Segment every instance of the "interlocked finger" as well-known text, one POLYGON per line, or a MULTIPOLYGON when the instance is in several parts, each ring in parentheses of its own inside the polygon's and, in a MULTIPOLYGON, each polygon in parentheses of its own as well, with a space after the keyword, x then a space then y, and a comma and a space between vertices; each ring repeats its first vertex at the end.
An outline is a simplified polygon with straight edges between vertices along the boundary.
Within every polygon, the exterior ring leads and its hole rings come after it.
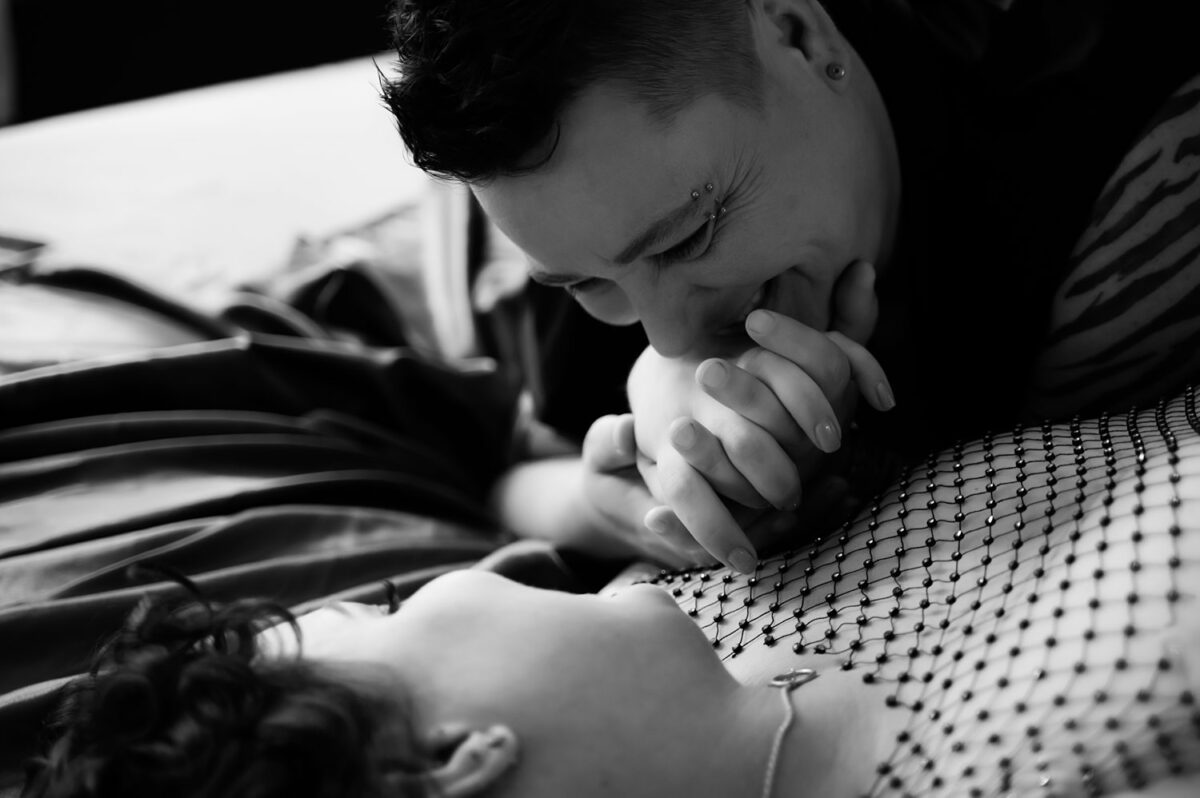
POLYGON ((673 448, 667 447, 658 463, 658 478, 664 498, 697 543, 718 560, 744 572, 752 571, 756 558, 753 547, 727 508, 704 477, 688 463, 673 448))
POLYGON ((881 410, 887 410, 894 406, 890 386, 882 367, 865 347, 839 332, 826 333, 814 329, 784 315, 760 309, 751 314, 747 320, 747 330, 759 345, 793 363, 813 379, 826 397, 835 403, 853 381, 871 405, 881 410))
MULTIPOLYGON (((783 406, 797 428, 803 431, 808 440, 821 451, 830 453, 840 448, 842 431, 830 399, 811 376, 792 362, 771 351, 757 347, 741 357, 743 369, 767 387, 783 406)), ((797 446, 790 449, 796 457, 797 446)))
MULTIPOLYGON (((759 374, 754 373, 737 364, 716 358, 704 361, 697 369, 697 380, 707 394, 722 405, 732 410, 761 427, 790 451, 798 449, 805 438, 805 434, 777 395, 759 374)), ((795 371, 798 367, 786 363, 786 369, 795 371)))
POLYGON ((841 395, 848 385, 852 377, 851 368, 843 350, 834 343, 825 332, 815 329, 782 314, 760 309, 754 311, 747 319, 747 330, 756 343, 792 363, 811 378, 825 396, 832 399, 841 395))
MULTIPOLYGON (((718 407, 711 421, 713 433, 719 441, 725 456, 739 475, 748 482, 753 491, 773 507, 780 509, 791 509, 798 503, 801 482, 799 473, 788 452, 765 430, 728 408, 718 407)), ((748 507, 763 507, 762 502, 748 507)))
POLYGON ((844 354, 850 364, 853 377, 864 397, 871 406, 880 411, 890 410, 895 404, 890 384, 882 367, 863 345, 838 332, 831 332, 827 336, 844 354))
POLYGON ((718 493, 748 507, 766 507, 768 502, 743 475, 728 456, 721 442, 703 425, 690 418, 679 418, 672 423, 669 433, 672 445, 685 461, 708 480, 718 493))
POLYGON ((582 457, 589 466, 598 471, 607 471, 632 465, 635 457, 635 449, 632 414, 602 416, 592 423, 585 436, 582 448, 582 457))
POLYGON ((649 510, 644 519, 644 525, 654 537, 656 542, 647 546, 658 554, 659 559, 678 568, 700 565, 711 565, 717 561, 695 540, 674 512, 669 507, 660 506, 649 510))

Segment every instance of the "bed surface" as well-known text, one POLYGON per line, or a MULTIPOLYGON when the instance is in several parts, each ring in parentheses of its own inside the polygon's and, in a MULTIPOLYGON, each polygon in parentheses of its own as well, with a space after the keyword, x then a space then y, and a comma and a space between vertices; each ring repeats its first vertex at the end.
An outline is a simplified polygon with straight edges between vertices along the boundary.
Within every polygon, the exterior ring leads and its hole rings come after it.
POLYGON ((321 237, 359 224, 421 197, 430 181, 409 163, 386 110, 378 98, 377 66, 388 68, 388 55, 380 55, 91 110, 0 129, 0 233, 47 242, 45 261, 100 266, 168 293, 210 306, 223 302, 222 290, 233 282, 269 275, 286 261, 298 235, 321 237))
POLYGON ((386 111, 378 100, 375 60, 361 59, 65 116, 0 130, 0 233, 47 243, 33 267, 0 268, 0 652, 0 797, 14 796, 56 686, 85 667, 88 655, 145 593, 175 590, 163 573, 137 569, 142 563, 187 573, 216 599, 259 594, 299 610, 332 598, 384 601, 386 578, 404 595, 449 568, 486 567, 543 584, 568 576, 558 556, 544 547, 518 543, 491 525, 484 499, 488 482, 506 462, 516 403, 515 383, 486 358, 445 358, 429 309, 428 277, 461 260, 466 244, 462 197, 435 185, 408 163, 386 111))

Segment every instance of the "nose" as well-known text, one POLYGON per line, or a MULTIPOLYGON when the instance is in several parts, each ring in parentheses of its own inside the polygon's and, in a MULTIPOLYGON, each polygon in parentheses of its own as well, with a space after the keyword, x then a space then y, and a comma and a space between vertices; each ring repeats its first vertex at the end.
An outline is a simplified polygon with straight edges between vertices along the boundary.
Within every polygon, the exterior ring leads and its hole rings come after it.
POLYGON ((707 348, 705 341, 709 334, 705 304, 702 299, 687 292, 675 292, 664 290, 662 286, 634 286, 627 290, 634 309, 652 347, 662 356, 668 358, 680 358, 707 348))
POLYGON ((730 319, 724 297, 715 294, 711 296, 690 295, 676 301, 657 301, 653 298, 640 302, 633 302, 650 344, 661 357, 672 359, 685 359, 698 361, 710 357, 728 357, 743 351, 753 344, 744 330, 730 319))

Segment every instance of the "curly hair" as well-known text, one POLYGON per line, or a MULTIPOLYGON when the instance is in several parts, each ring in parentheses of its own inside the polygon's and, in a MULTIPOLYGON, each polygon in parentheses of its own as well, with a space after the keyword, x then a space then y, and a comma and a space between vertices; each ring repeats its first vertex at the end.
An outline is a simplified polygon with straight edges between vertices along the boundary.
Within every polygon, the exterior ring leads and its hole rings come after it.
POLYGON ((90 672, 69 684, 50 727, 51 742, 45 754, 32 762, 24 798, 207 796, 227 798, 324 798, 431 795, 434 791, 422 774, 428 772, 431 756, 419 746, 405 720, 402 697, 389 694, 384 701, 344 674, 303 659, 260 656, 255 634, 280 621, 297 626, 288 610, 262 601, 243 600, 226 604, 144 602, 95 658, 90 672))
POLYGON ((436 176, 474 182, 534 171, 546 162, 557 144, 558 122, 566 108, 584 89, 602 82, 616 86, 645 107, 652 118, 664 124, 698 98, 715 93, 750 109, 760 109, 761 69, 753 44, 745 0, 396 0, 389 19, 398 59, 396 78, 381 77, 382 95, 416 166, 436 176))

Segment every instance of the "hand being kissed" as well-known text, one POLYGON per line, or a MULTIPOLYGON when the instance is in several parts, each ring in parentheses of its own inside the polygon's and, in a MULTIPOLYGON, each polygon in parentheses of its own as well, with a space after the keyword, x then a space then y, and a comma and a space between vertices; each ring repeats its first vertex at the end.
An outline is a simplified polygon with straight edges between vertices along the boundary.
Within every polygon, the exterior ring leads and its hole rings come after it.
POLYGON ((678 549, 701 547, 713 557, 742 571, 751 570, 757 557, 755 545, 796 525, 787 515, 801 505, 801 485, 820 472, 826 456, 840 448, 843 425, 851 420, 858 395, 881 411, 895 404, 883 370, 863 345, 873 331, 877 314, 873 266, 859 261, 847 269, 836 289, 831 330, 821 332, 774 311, 757 309, 745 319, 749 338, 745 350, 733 356, 700 360, 667 359, 648 348, 633 367, 627 385, 637 444, 639 468, 652 494, 664 504, 647 513, 645 525, 678 549), (747 527, 757 524, 757 541, 747 535, 747 527))

